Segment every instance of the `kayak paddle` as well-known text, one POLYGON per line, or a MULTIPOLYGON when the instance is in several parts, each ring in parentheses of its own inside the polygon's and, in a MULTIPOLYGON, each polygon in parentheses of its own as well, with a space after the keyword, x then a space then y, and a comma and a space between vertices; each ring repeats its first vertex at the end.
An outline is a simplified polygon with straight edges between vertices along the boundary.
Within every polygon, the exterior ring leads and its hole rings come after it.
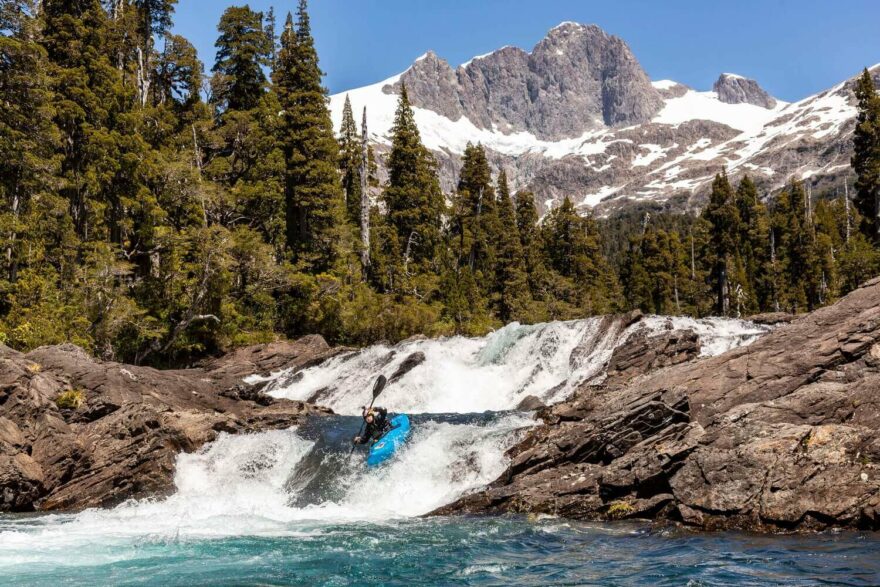
MULTIPOLYGON (((372 407, 376 399, 381 392, 384 388, 387 382, 387 378, 383 375, 379 375, 374 386, 372 393, 372 399, 369 406, 365 411, 369 411, 372 407)), ((364 429, 365 423, 362 423, 360 430, 358 434, 358 438, 362 434, 364 429)), ((350 456, 353 452, 356 445, 353 445, 349 455, 350 456)))

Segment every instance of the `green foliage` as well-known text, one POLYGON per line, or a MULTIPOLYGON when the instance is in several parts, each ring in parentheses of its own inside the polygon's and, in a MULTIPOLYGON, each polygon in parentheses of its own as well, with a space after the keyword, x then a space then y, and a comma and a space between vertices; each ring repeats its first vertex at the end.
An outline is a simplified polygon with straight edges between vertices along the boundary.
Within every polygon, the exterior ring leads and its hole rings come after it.
POLYGON ((283 113, 279 139, 284 155, 285 169, 286 244, 293 257, 293 261, 315 271, 326 271, 333 265, 339 254, 343 213, 342 188, 337 170, 339 151, 334 135, 327 105, 327 91, 321 84, 322 73, 318 66, 318 58, 314 47, 305 0, 300 0, 295 31, 292 18, 288 15, 273 76, 274 86, 283 113))
POLYGON ((68 409, 75 410, 82 406, 85 400, 85 394, 79 390, 70 390, 60 393, 55 401, 56 405, 59 409, 68 409))
POLYGON ((189 40, 170 33, 175 1, 13 0, 0 4, 0 182, 0 342, 21 350, 70 341, 103 358, 156 365, 181 365, 242 345, 319 332, 332 343, 358 345, 419 335, 480 335, 511 321, 526 323, 575 318, 638 307, 650 313, 704 315, 716 312, 733 315, 772 310, 802 311, 830 303, 880 271, 880 256, 874 242, 877 148, 877 93, 863 78, 858 87, 860 114, 853 165, 859 177, 854 207, 842 198, 814 197, 797 181, 764 202, 748 177, 734 190, 724 172, 717 177, 704 215, 674 215, 655 205, 601 220, 582 215, 568 198, 541 218, 534 194, 524 189, 512 197, 505 172, 496 170, 482 145, 467 145, 450 208, 440 186, 435 158, 422 142, 406 89, 402 88, 385 163, 389 181, 379 186, 376 153, 367 145, 367 187, 380 198, 369 212, 369 263, 362 262, 360 209, 363 142, 347 99, 338 138, 333 132, 305 0, 276 40, 274 13, 265 16, 245 6, 226 9, 219 24, 218 52, 206 104, 201 61, 189 40))
POLYGON ((212 70, 215 74, 212 80, 213 100, 221 110, 249 110, 255 107, 261 99, 267 80, 262 68, 269 65, 269 58, 273 51, 273 41, 266 36, 263 26, 263 15, 246 6, 229 6, 222 16, 218 28, 220 35, 215 43, 218 49, 215 64, 212 70))
POLYGON ((871 75, 866 68, 857 81, 855 92, 858 103, 858 115, 853 139, 854 147, 852 166, 857 176, 856 187, 857 192, 854 202, 856 207, 862 216, 862 229, 868 238, 880 244, 880 98, 871 75))

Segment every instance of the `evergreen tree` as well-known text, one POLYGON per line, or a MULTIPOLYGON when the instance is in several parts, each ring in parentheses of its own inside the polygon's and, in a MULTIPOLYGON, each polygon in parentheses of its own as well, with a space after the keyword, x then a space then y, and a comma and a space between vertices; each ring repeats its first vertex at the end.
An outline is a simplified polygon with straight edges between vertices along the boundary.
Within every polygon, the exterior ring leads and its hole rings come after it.
POLYGON ((854 201, 855 206, 862 216, 862 229, 867 236, 876 243, 880 243, 880 96, 877 92, 871 75, 866 68, 856 83, 855 93, 858 101, 858 115, 853 139, 854 153, 852 159, 852 167, 858 177, 855 184, 856 194, 854 201))
POLYGON ((485 151, 481 145, 475 146, 469 143, 464 150, 462 168, 456 194, 453 200, 450 236, 459 257, 459 265, 466 265, 482 284, 490 283, 493 278, 491 273, 495 265, 495 245, 497 241, 499 230, 494 188, 491 181, 491 173, 485 151))
POLYGON ((744 310, 748 313, 771 310, 772 288, 770 281, 771 274, 768 240, 770 228, 766 206, 761 201, 754 183, 747 175, 742 178, 736 192, 736 201, 740 223, 740 231, 738 237, 738 248, 743 266, 744 276, 742 280, 744 310))
POLYGON ((544 260, 541 236, 538 224, 539 217, 533 193, 527 190, 523 190, 516 193, 515 211, 517 230, 520 240, 525 268, 527 273, 530 295, 533 299, 546 301, 547 291, 546 283, 547 279, 547 272, 544 260))
POLYGON ((388 182, 383 193, 383 199, 386 207, 388 224, 393 230, 392 236, 397 242, 390 248, 403 258, 391 260, 394 264, 407 265, 414 264, 424 266, 435 258, 441 243, 441 225, 444 208, 444 199, 436 172, 436 162, 428 150, 423 146, 406 89, 402 86, 392 131, 391 150, 387 157, 388 182))
POLYGON ((342 217, 342 193, 337 169, 339 153, 327 105, 327 92, 321 82, 322 75, 312 37, 306 1, 300 0, 295 32, 290 14, 281 38, 281 46, 274 75, 275 89, 284 115, 281 134, 285 163, 286 243, 293 256, 294 262, 304 262, 306 266, 318 271, 329 269, 339 254, 342 217))
POLYGON ((561 205, 549 213, 544 223, 544 245, 549 264, 559 275, 572 281, 574 295, 567 295, 567 302, 579 308, 588 315, 606 312, 616 307, 617 281, 602 253, 601 239, 594 219, 578 215, 570 199, 566 197, 561 205))
POLYGON ((498 206, 499 228, 496 246, 496 255, 495 284, 493 288, 493 295, 499 318, 504 322, 527 320, 530 301, 528 281, 524 257, 515 215, 514 204, 510 194, 506 172, 502 170, 498 178, 498 206))
POLYGON ((736 244, 739 231, 739 217, 733 191, 725 171, 715 176, 709 202, 702 216, 710 223, 710 249, 707 253, 710 259, 712 280, 714 284, 713 289, 716 300, 716 313, 725 316, 730 314, 731 288, 730 274, 737 254, 736 244))
POLYGON ((346 208, 349 221, 356 225, 360 222, 361 210, 361 177, 362 155, 362 141, 358 131, 349 97, 346 95, 343 111, 342 120, 339 136, 339 167, 342 174, 342 185, 345 197, 346 208))
POLYGON ((215 65, 212 69, 215 75, 212 80, 213 100, 220 110, 249 110, 257 106, 265 90, 267 80, 262 68, 268 65, 273 48, 263 29, 263 14, 252 10, 246 5, 242 7, 232 6, 226 9, 218 26, 220 34, 216 42, 217 52, 215 65))
POLYGON ((0 86, 3 90, 4 99, 0 101, 0 231, 3 241, 3 269, 0 273, 0 284, 4 277, 10 282, 16 282, 20 263, 28 263, 28 250, 39 250, 43 245, 32 234, 37 223, 42 223, 42 219, 33 215, 40 209, 39 198, 50 198, 58 162, 55 153, 59 138, 58 131, 53 122, 54 113, 46 52, 38 41, 39 23, 34 15, 35 6, 27 2, 8 2, 0 5, 0 23, 9 34, 0 36, 0 86))

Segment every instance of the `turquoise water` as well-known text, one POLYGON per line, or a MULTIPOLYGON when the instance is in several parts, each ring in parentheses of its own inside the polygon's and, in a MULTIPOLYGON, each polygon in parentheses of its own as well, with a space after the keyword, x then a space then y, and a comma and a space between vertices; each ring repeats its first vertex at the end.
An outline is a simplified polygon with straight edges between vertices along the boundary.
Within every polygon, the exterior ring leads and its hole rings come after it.
MULTIPOLYGON (((420 519, 380 523, 332 524, 302 521, 288 526, 285 537, 229 537, 215 540, 144 536, 136 540, 115 540, 110 534, 79 542, 69 552, 44 550, 17 561, 0 558, 0 583, 9 585, 335 585, 685 585, 880 585, 880 539, 872 535, 847 533, 794 537, 765 537, 734 533, 696 534, 674 529, 655 531, 644 525, 623 523, 604 525, 512 517, 508 518, 420 519)), ((42 526, 64 525, 63 519, 0 517, 0 531, 39 535, 42 526)))

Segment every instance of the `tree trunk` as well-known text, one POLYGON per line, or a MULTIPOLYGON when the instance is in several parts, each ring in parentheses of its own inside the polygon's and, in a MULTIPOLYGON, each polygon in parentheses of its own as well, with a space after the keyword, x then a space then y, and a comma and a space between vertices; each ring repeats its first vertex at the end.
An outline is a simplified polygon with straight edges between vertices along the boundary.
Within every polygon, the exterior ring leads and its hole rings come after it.
POLYGON ((368 180, 369 170, 368 155, 369 151, 368 144, 367 113, 366 106, 363 110, 362 127, 362 146, 360 176, 361 192, 360 213, 361 249, 361 263, 365 277, 371 262, 370 255, 370 205, 369 184, 368 180))

